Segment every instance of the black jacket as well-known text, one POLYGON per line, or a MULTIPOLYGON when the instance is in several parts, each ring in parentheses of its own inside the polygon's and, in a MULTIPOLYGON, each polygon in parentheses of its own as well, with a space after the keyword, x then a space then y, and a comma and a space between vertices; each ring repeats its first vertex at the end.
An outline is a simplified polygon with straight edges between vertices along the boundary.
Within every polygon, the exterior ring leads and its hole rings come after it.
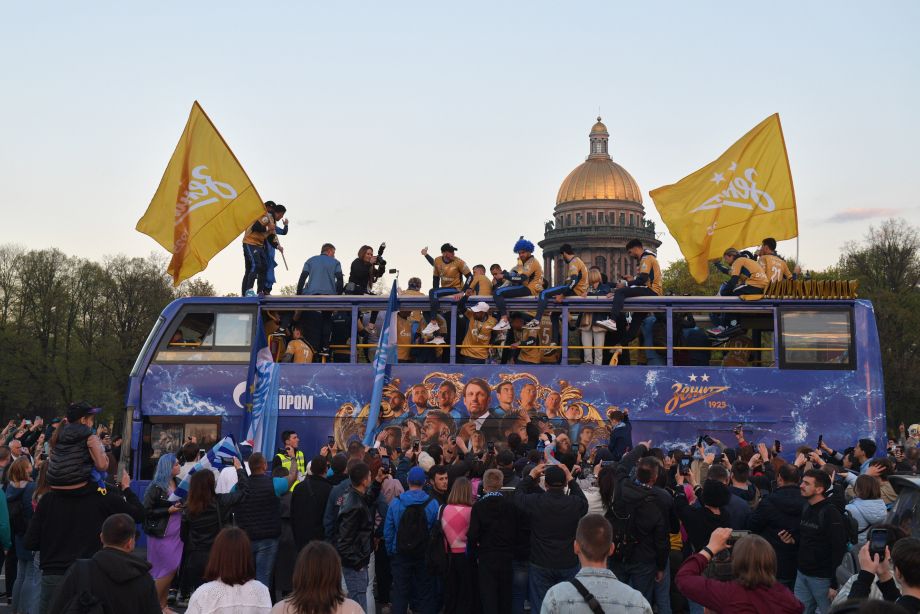
POLYGON ((805 502, 797 485, 788 485, 780 487, 762 499, 749 520, 749 529, 767 540, 774 548, 777 558, 777 578, 785 580, 794 579, 796 575, 798 544, 785 544, 778 536, 778 532, 785 530, 794 535, 798 530, 801 515, 805 502))
POLYGON ((217 494, 209 507, 194 517, 190 516, 187 509, 183 510, 182 523, 180 533, 186 552, 196 551, 201 552, 206 552, 210 550, 217 535, 224 526, 228 524, 235 507, 247 496, 248 478, 244 469, 237 469, 238 479, 237 491, 223 494, 217 494))
POLYGON ((376 501, 380 491, 380 483, 374 480, 367 493, 362 494, 353 487, 350 487, 339 510, 338 516, 336 520, 336 540, 335 545, 344 567, 355 569, 361 569, 367 565, 373 552, 373 538, 376 501))
POLYGON ((82 589, 88 588, 93 595, 103 602, 108 612, 115 613, 128 612, 142 614, 160 614, 160 608, 154 581, 150 574, 151 564, 139 557, 113 548, 104 548, 93 556, 90 563, 89 574, 90 582, 88 587, 79 585, 75 566, 65 575, 49 610, 50 614, 64 613, 69 601, 82 589))
POLYGON ((40 567, 43 573, 49 575, 63 575, 75 560, 92 556, 102 548, 99 536, 103 522, 112 514, 127 513, 138 523, 142 523, 144 519, 143 505, 130 488, 123 491, 108 490, 105 495, 100 493, 95 484, 89 484, 80 488, 71 490, 52 490, 41 497, 26 534, 24 544, 27 549, 40 551, 40 567))
POLYGON ((145 513, 145 518, 144 529, 146 534, 151 537, 161 538, 165 535, 170 515, 168 510, 174 504, 168 500, 168 492, 161 487, 155 484, 151 484, 145 492, 143 500, 143 505, 145 513))
POLYGON ((629 562, 655 563, 658 570, 665 569, 670 550, 669 533, 680 531, 673 505, 664 489, 647 487, 637 483, 631 477, 631 470, 647 450, 645 445, 641 444, 623 456, 616 469, 616 486, 612 504, 608 509, 606 516, 613 522, 614 513, 621 518, 630 517, 626 524, 631 524, 634 532, 631 536, 635 544, 629 562))
POLYGON ((552 569, 567 569, 578 565, 578 560, 572 546, 579 520, 588 511, 588 500, 574 479, 569 482, 570 493, 566 495, 562 489, 552 489, 541 493, 530 492, 535 480, 528 474, 515 489, 515 502, 517 506, 530 523, 530 561, 535 565, 552 569))
POLYGON ((271 539, 279 537, 281 533, 281 517, 280 500, 275 492, 272 476, 266 473, 250 475, 247 487, 247 495, 237 506, 235 512, 236 525, 245 531, 251 540, 271 539))
POLYGON ((704 506, 691 506, 684 495, 684 490, 679 488, 675 501, 678 516, 686 529, 693 549, 698 551, 707 545, 713 531, 717 528, 731 528, 731 518, 727 507, 720 508, 720 514, 716 514, 704 506))
POLYGON ((845 554, 848 541, 847 534, 842 515, 830 499, 825 499, 813 505, 805 503, 800 519, 798 535, 795 540, 799 543, 798 560, 798 571, 808 576, 831 579, 831 587, 836 588, 836 569, 845 554))
POLYGON ((357 257, 351 264, 348 282, 355 284, 355 288, 349 294, 369 294, 374 283, 377 279, 383 276, 385 269, 381 262, 375 265, 366 262, 357 257))
POLYGON ((323 525, 323 518, 332 487, 326 477, 310 475, 295 487, 291 496, 291 522, 296 546, 299 552, 308 542, 315 540, 324 540, 326 537, 323 525))
POLYGON ((55 486, 67 486, 89 481, 94 466, 94 462, 87 445, 87 440, 92 434, 92 428, 80 423, 72 423, 64 425, 50 457, 47 478, 49 484, 55 486))
POLYGON ((500 493, 483 496, 473 505, 471 513, 467 541, 472 551, 480 557, 500 557, 512 559, 515 549, 515 541, 520 513, 510 496, 500 493))

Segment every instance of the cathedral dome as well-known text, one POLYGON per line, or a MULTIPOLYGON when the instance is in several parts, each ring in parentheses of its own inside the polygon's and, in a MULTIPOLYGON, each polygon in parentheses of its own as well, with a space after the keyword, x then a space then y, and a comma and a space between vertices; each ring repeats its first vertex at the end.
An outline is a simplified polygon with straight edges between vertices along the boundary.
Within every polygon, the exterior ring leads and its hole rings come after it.
POLYGON ((593 200, 606 200, 623 201, 642 204, 642 196, 638 185, 631 175, 621 166, 613 161, 608 152, 609 132, 599 116, 589 135, 590 145, 590 153, 586 161, 570 172, 563 182, 557 194, 556 205, 573 202, 593 200))

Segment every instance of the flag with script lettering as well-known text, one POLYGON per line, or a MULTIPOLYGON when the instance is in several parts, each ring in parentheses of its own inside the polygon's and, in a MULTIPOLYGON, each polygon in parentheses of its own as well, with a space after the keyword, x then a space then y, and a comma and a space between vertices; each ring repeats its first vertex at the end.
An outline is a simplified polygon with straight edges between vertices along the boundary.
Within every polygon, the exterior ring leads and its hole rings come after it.
POLYGON ((263 203, 250 179, 199 103, 195 101, 185 128, 152 200, 136 227, 139 232, 149 235, 173 255, 168 270, 175 285, 205 269, 211 259, 265 212, 263 203))
POLYGON ((728 247, 740 249, 760 244, 765 237, 781 240, 798 236, 796 204, 789 163, 778 113, 763 121, 734 144, 716 160, 676 183, 653 190, 650 194, 660 215, 680 247, 694 279, 701 283, 709 276, 709 260, 720 259, 728 247))

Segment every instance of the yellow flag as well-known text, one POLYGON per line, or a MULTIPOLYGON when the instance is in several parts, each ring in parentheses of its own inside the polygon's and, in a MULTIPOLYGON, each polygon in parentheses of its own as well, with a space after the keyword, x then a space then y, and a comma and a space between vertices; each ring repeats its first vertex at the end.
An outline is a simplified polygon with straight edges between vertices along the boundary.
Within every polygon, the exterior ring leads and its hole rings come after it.
POLYGON ((150 205, 136 227, 139 232, 149 235, 173 255, 168 268, 175 285, 205 269, 211 259, 265 212, 263 203, 247 174, 197 101, 193 105, 188 121, 150 205))
POLYGON ((675 184, 658 188, 650 193, 658 211, 688 262, 690 273, 700 283, 708 277, 710 260, 721 258, 725 249, 732 247, 741 249, 759 244, 766 236, 781 240, 796 237, 798 233, 796 206, 791 174, 778 113, 766 119, 745 135, 716 160, 675 184))

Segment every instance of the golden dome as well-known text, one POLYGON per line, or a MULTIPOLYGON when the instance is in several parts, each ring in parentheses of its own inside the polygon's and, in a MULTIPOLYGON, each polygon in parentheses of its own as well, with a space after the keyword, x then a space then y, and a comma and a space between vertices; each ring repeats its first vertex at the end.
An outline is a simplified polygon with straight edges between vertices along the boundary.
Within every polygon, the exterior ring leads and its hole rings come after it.
POLYGON ((597 123, 595 123, 591 130, 591 134, 596 134, 600 133, 609 134, 606 125, 601 121, 601 117, 599 115, 597 118, 597 123))
POLYGON ((642 204, 642 196, 638 185, 631 175, 621 166, 608 158, 590 158, 572 171, 564 180, 558 192, 556 201, 556 205, 576 201, 599 200, 617 200, 642 204))

